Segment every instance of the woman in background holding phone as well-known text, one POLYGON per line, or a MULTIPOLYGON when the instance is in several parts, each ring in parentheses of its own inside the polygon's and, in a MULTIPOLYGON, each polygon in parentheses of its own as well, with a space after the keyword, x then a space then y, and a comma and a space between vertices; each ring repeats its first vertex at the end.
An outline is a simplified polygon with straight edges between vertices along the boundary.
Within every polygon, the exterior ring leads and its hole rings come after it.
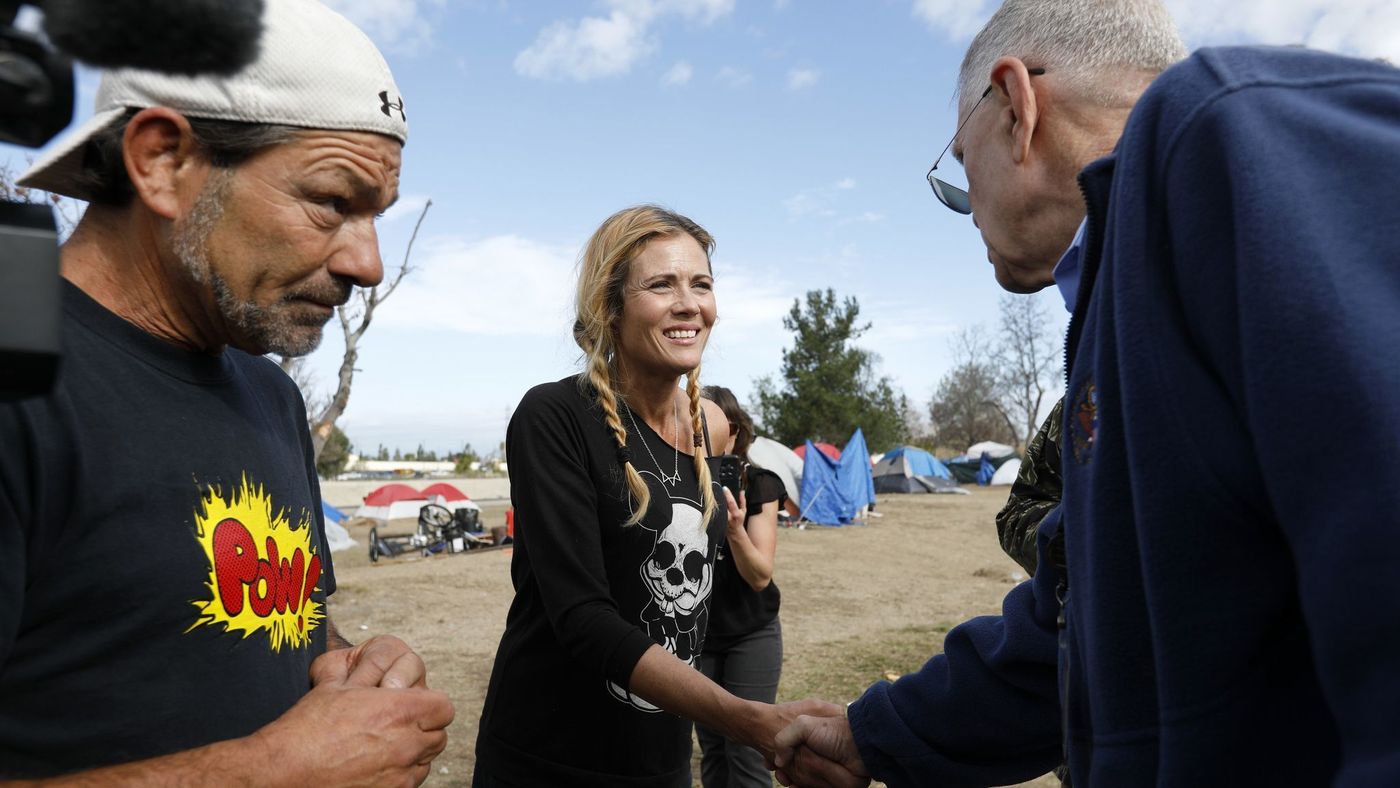
MULTIPOLYGON (((739 698, 769 703, 775 701, 782 663, 782 637, 778 613, 781 593, 772 581, 777 537, 778 513, 787 496, 780 477, 748 462, 747 452, 754 436, 752 420, 728 388, 707 385, 702 395, 719 406, 728 420, 728 442, 715 435, 727 455, 736 455, 746 465, 739 477, 745 495, 746 517, 741 523, 731 517, 716 559, 709 628, 699 666, 706 676, 739 698)), ((702 748, 701 776, 703 788, 731 788, 772 785, 761 753, 699 724, 696 731, 702 748)))

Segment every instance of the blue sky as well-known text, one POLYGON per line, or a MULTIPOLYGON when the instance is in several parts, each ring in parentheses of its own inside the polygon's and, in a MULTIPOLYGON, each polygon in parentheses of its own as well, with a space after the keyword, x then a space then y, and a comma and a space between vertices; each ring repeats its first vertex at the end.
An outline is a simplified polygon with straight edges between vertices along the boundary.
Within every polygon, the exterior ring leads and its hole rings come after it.
MULTIPOLYGON (((789 336, 780 323, 791 302, 809 289, 830 287, 857 298, 872 327, 860 343, 881 356, 881 367, 922 410, 949 364, 948 338, 961 327, 994 323, 999 291, 973 225, 938 205, 922 176, 954 129, 953 88, 961 53, 996 3, 976 0, 577 0, 330 0, 382 46, 404 95, 410 126, 400 204, 380 221, 385 266, 398 265, 419 209, 434 200, 411 258, 417 269, 381 308, 363 343, 351 400, 341 424, 358 447, 494 448, 502 439, 510 410, 529 386, 575 372, 578 354, 568 335, 573 268, 580 248, 599 221, 622 206, 657 201, 699 220, 719 241, 714 260, 721 317, 707 354, 704 381, 730 386, 747 401, 755 377, 777 373, 789 336)), ((1400 5, 1386 0, 1167 0, 1191 48, 1214 43, 1297 43, 1400 62, 1400 5)), ((310 363, 323 390, 333 383, 342 348, 334 323, 310 363)), ((89 73, 80 80, 79 116, 89 113, 96 81, 89 73)), ((1041 297, 1059 330, 1065 320, 1057 294, 1041 297)), ((30 152, 0 146, 0 155, 19 167, 30 152)))

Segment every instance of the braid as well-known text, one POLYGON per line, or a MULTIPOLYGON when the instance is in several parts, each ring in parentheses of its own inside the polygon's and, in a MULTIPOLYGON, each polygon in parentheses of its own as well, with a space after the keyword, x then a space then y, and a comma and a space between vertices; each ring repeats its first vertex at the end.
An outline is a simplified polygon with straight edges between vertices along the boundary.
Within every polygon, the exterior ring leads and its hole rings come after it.
POLYGON ((693 431, 695 437, 694 458, 695 468, 703 502, 702 522, 707 523, 718 507, 717 501, 712 488, 711 476, 706 458, 706 449, 702 438, 703 428, 699 380, 700 368, 696 367, 687 374, 687 393, 689 397, 693 431))
MULTIPOLYGON (((598 401, 604 413, 606 424, 612 432, 619 449, 627 449, 627 434, 618 414, 616 397, 612 389, 610 369, 601 349, 595 348, 589 352, 589 365, 588 376, 598 394, 598 401)), ((650 492, 646 484, 630 462, 624 462, 622 465, 632 497, 635 501, 631 517, 624 525, 633 525, 640 521, 650 505, 650 492)))

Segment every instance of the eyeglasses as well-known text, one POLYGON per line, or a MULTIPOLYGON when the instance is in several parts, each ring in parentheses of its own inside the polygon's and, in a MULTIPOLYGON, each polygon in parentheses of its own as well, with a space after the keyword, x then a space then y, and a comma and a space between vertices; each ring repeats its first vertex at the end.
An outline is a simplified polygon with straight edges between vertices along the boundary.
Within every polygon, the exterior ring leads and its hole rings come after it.
MULTIPOLYGON (((942 159, 976 110, 992 91, 994 86, 989 85, 970 110, 955 132, 954 136, 945 147, 928 172, 926 177, 938 200, 951 210, 966 215, 972 212, 968 192, 935 177, 934 173, 942 159)), ((1028 68, 1028 74, 1032 76, 1044 75, 1045 68, 1028 68)))

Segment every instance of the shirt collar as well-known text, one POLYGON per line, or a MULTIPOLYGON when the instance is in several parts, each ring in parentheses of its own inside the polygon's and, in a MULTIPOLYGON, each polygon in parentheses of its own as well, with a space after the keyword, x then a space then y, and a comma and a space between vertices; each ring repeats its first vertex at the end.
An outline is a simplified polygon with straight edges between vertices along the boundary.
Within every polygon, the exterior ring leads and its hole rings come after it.
POLYGON ((1073 314, 1079 286, 1081 255, 1087 224, 1087 217, 1080 224, 1070 245, 1053 269, 1052 275, 1065 303, 1067 311, 1073 314))

